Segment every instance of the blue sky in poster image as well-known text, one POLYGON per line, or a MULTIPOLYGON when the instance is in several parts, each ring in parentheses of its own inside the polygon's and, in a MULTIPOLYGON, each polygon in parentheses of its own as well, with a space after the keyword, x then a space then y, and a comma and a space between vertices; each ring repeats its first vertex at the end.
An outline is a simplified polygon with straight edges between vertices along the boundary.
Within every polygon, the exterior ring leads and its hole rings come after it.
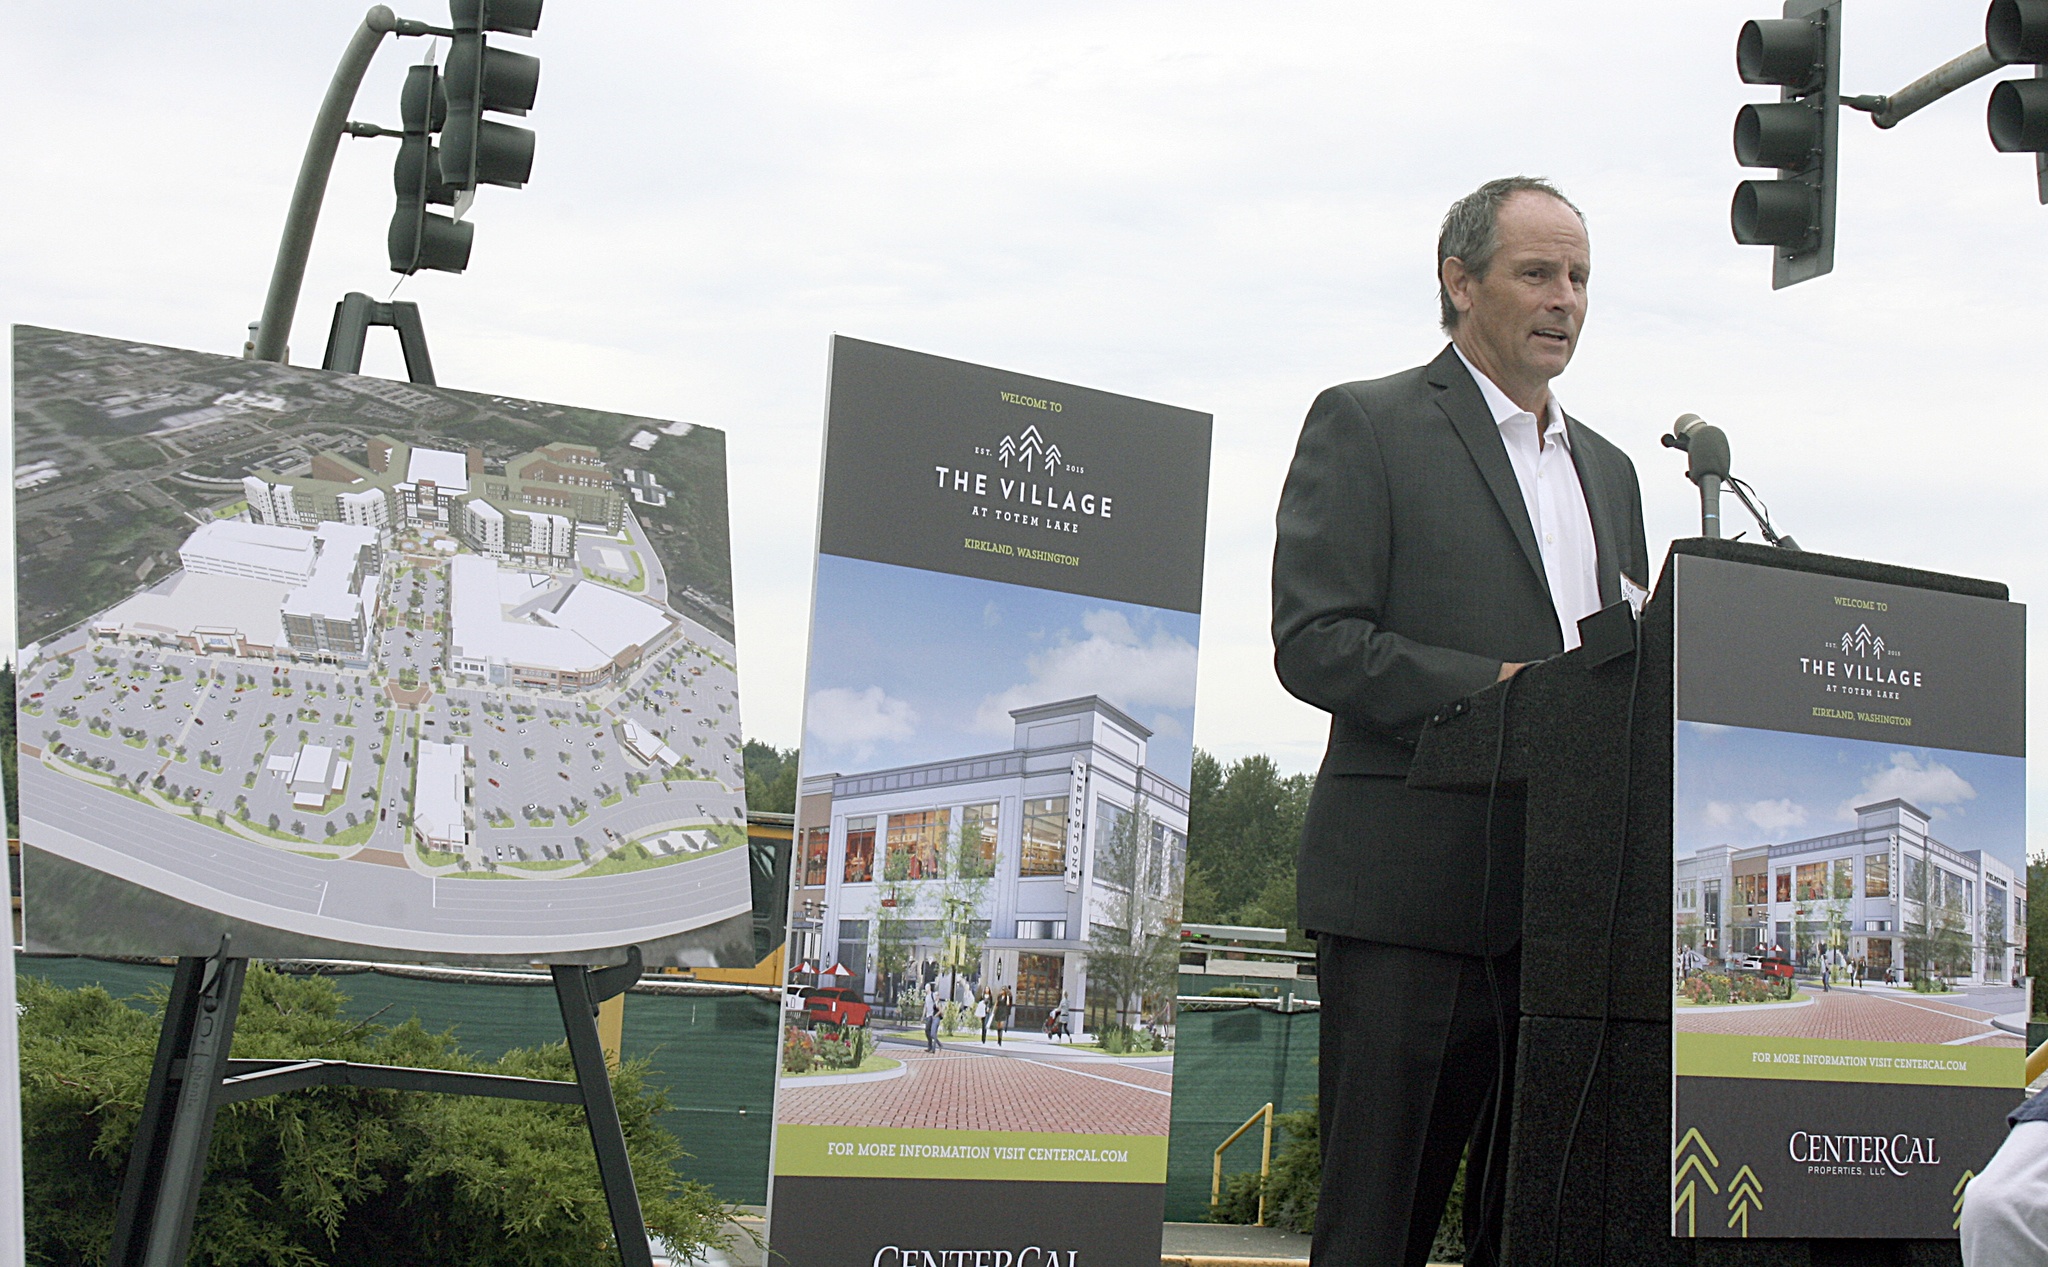
POLYGON ((1006 750, 1013 742, 1010 710, 1091 694, 1100 695, 1153 730, 1147 763, 1163 776, 1186 787, 1191 763, 1199 618, 1193 614, 836 556, 819 555, 802 752, 805 773, 855 772, 1006 750))
POLYGON ((1894 798, 1906 800, 1929 814, 1933 837, 1959 850, 1984 850, 2022 873, 2025 867, 2026 797, 2023 758, 1681 721, 1675 736, 1674 853, 1682 858, 1704 847, 1725 844, 1741 847, 1811 838, 1852 829, 1855 807, 1894 798))

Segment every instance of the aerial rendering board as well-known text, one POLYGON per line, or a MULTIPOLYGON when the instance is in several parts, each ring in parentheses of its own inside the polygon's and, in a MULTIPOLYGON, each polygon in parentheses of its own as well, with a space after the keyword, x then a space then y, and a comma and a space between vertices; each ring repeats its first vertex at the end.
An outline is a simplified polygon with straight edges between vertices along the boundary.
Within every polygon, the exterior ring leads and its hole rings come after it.
POLYGON ((570 962, 638 944, 649 961, 704 966, 752 962, 723 434, 705 427, 18 326, 14 334, 19 723, 25 936, 30 949, 100 954, 210 954, 227 934, 239 956, 570 962))

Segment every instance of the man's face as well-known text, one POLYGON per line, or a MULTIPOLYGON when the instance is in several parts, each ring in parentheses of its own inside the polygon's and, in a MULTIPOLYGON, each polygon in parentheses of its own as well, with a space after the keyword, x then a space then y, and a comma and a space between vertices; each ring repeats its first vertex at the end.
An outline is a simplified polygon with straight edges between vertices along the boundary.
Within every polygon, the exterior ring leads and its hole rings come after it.
POLYGON ((1590 249, 1585 229, 1576 213, 1559 200, 1539 192, 1525 191, 1513 195, 1500 209, 1498 219, 1499 248, 1485 277, 1475 277, 1454 261, 1446 261, 1446 284, 1459 315, 1458 340, 1506 379, 1541 385, 1563 372, 1571 358, 1586 312, 1590 249))

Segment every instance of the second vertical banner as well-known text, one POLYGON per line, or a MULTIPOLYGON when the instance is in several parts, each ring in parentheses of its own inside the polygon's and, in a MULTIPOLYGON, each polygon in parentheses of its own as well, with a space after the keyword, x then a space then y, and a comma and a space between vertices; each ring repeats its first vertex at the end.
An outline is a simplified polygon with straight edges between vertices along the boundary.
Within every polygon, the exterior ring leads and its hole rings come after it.
POLYGON ((1204 414, 840 337, 834 341, 806 707, 771 1201, 771 1249, 794 1263, 897 1266, 951 1250, 1033 1267, 1157 1263, 1165 1177, 1211 424, 1204 414))

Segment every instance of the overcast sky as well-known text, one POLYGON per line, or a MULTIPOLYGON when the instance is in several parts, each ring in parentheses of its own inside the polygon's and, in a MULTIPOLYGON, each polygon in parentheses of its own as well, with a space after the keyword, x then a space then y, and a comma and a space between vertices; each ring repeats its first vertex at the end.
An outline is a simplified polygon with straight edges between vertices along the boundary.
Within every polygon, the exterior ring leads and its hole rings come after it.
MULTIPOLYGON (((1742 19, 1775 13, 1771 3, 1032 3, 553 3, 529 49, 543 59, 533 183, 480 197, 472 272, 407 279, 397 296, 418 300, 443 384, 718 425, 731 436, 734 555, 747 733, 784 746, 797 742, 827 338, 834 331, 1212 412, 1217 418, 1196 741, 1227 758, 1263 750, 1292 770, 1314 768, 1326 722, 1275 684, 1265 623, 1272 510, 1302 413, 1323 385, 1402 369, 1434 354, 1433 239, 1444 206, 1487 177, 1522 171, 1556 178, 1589 215, 1595 264, 1586 337, 1558 396, 1636 460, 1653 546, 1697 530, 1694 493, 1656 437, 1684 410, 1718 422, 1784 528, 1815 549, 2000 579, 2033 602, 2047 583, 2039 493, 2048 211, 2035 203, 2030 161, 1990 149, 1981 82, 1886 133, 1845 112, 1838 262, 1833 276, 1773 294, 1766 251, 1733 245, 1727 226, 1734 110, 1771 94, 1737 81, 1732 48, 1742 19)), ((0 10, 1 165, 0 293, 5 319, 233 353, 259 311, 282 214, 316 105, 362 6, 345 2, 40 5, 8 0, 0 10)), ((385 297, 392 142, 348 140, 336 166, 292 342, 295 362, 317 364, 333 303, 352 288, 385 297)), ((1983 3, 1854 0, 1845 21, 1845 93, 1885 93, 1982 41, 1983 3)), ((395 125, 398 84, 424 39, 384 47, 353 117, 395 125)), ((402 375, 394 341, 375 344, 366 371, 402 375)), ((426 2, 404 15, 446 20, 426 2)), ((2031 847, 2048 848, 2037 809, 2031 847)))

